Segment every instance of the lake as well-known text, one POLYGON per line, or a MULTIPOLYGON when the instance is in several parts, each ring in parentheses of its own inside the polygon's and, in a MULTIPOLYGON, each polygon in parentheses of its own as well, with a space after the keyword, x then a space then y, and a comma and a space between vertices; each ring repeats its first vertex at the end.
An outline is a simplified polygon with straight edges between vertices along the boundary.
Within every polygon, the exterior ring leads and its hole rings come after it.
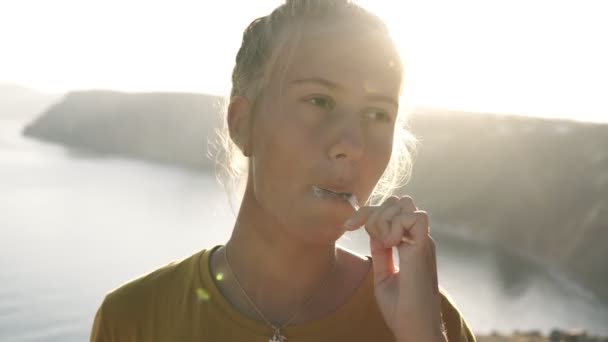
MULTIPOLYGON (((228 204, 227 197, 213 175, 173 167, 118 158, 106 158, 24 138, 19 135, 25 121, 0 117, 0 341, 87 341, 95 311, 106 292, 130 279, 167 263, 223 242, 228 238, 237 211, 228 204)), ((540 265, 456 235, 439 234, 437 238, 440 283, 452 296, 474 331, 484 333, 535 329, 546 333, 554 327, 584 329, 593 334, 608 336, 608 308, 583 288, 540 265)), ((354 232, 341 239, 340 244, 362 253, 368 254, 365 232, 354 232)))

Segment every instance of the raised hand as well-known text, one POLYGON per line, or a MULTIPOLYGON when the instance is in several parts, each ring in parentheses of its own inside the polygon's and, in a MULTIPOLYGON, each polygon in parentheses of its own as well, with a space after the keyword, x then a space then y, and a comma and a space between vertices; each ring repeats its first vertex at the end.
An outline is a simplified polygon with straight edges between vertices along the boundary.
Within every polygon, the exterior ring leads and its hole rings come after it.
POLYGON ((426 212, 418 210, 410 196, 400 198, 392 196, 379 206, 366 206, 359 209, 345 224, 346 230, 355 230, 364 225, 370 237, 370 245, 373 263, 375 297, 383 317, 395 336, 397 342, 414 341, 446 341, 441 318, 440 296, 438 288, 435 245, 430 235, 429 219, 426 212), (397 247, 399 258, 399 267, 395 268, 393 260, 393 247, 397 247))

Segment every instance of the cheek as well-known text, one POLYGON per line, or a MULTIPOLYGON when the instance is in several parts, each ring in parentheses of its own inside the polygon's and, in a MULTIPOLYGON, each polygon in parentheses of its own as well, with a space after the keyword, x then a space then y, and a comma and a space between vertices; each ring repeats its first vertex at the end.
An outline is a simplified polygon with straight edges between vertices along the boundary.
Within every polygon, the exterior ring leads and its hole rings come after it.
POLYGON ((306 107, 295 103, 286 101, 283 107, 283 111, 269 115, 263 123, 263 131, 260 136, 266 136, 270 138, 265 140, 265 144, 263 148, 268 151, 273 151, 273 158, 277 158, 284 159, 284 162, 291 162, 293 167, 300 166, 307 160, 310 162, 315 156, 315 148, 314 144, 320 142, 322 137, 322 123, 318 116, 306 110, 306 107))
POLYGON ((369 135, 371 137, 368 142, 368 153, 366 153, 366 161, 361 165, 365 165, 365 172, 369 177, 373 179, 374 187, 389 163, 391 157, 393 144, 393 133, 386 130, 375 132, 369 135))
POLYGON ((295 119, 277 118, 269 120, 262 120, 254 132, 252 164, 254 179, 258 189, 267 192, 285 191, 290 186, 297 186, 306 180, 302 179, 307 169, 305 162, 312 159, 311 153, 309 131, 302 128, 295 119))

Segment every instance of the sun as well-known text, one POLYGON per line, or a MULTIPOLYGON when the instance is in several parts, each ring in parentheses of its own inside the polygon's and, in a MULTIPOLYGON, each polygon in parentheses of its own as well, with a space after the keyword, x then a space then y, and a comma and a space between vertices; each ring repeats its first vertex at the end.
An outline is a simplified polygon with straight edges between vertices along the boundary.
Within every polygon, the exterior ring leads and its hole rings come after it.
POLYGON ((368 0, 358 2, 384 19, 403 57, 406 73, 405 85, 407 101, 414 106, 430 106, 470 111, 508 113, 537 116, 560 117, 586 121, 608 122, 608 106, 600 89, 605 89, 608 76, 608 49, 597 43, 606 39, 601 32, 608 32, 608 22, 601 17, 602 9, 590 2, 558 2, 547 0, 502 2, 483 0, 443 1, 436 0, 420 1, 388 1, 368 0))

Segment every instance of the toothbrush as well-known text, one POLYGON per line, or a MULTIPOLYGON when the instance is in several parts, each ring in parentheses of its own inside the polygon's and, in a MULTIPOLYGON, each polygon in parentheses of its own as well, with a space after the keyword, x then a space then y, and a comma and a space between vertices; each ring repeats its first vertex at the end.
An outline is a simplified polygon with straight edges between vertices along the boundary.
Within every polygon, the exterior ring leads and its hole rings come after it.
POLYGON ((356 196, 353 194, 344 194, 345 199, 350 203, 353 208, 357 211, 360 209, 356 196))

